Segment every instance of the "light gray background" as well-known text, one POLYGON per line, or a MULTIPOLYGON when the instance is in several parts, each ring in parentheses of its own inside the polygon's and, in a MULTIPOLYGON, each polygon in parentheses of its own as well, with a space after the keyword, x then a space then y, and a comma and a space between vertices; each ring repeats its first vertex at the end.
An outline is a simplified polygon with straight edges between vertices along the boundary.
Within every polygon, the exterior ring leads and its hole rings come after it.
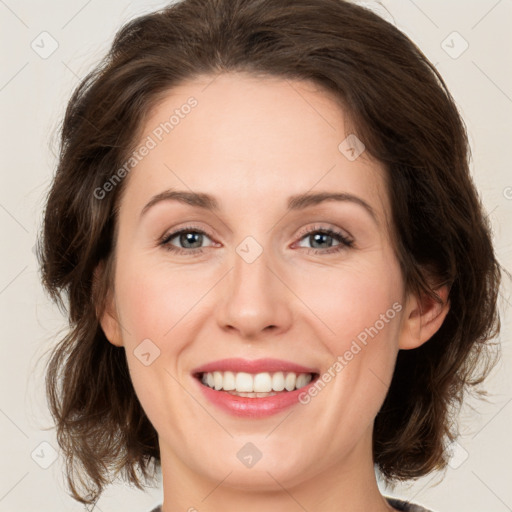
MULTIPOLYGON (((0 442, 2 466, 0 472, 0 512, 80 511, 85 509, 66 495, 61 457, 53 461, 52 448, 58 452, 53 430, 43 430, 51 425, 44 395, 42 365, 36 363, 55 338, 56 331, 65 327, 64 319, 42 292, 33 247, 41 219, 44 197, 55 169, 57 143, 53 138, 71 91, 106 51, 117 29, 132 17, 166 5, 161 1, 48 0, 44 2, 0 0, 2 63, 0 72, 1 148, 0 226, 2 230, 0 284, 2 342, 0 404, 0 442), (58 42, 58 48, 48 56, 53 41, 58 42)), ((466 122, 473 151, 472 172, 495 231, 495 244, 501 263, 512 269, 512 174, 511 170, 512 76, 510 65, 512 0, 445 1, 441 0, 382 0, 397 25, 413 39, 437 67, 448 84, 466 122), (466 41, 469 46, 459 57, 466 41)), ((510 309, 510 283, 505 282, 501 304, 503 359, 487 383, 492 401, 473 403, 476 411, 466 406, 461 417, 462 432, 446 475, 434 474, 397 488, 392 493, 441 512, 512 512, 512 435, 512 359, 510 309)), ((94 509, 102 512, 142 512, 162 501, 159 487, 145 493, 120 484, 109 488, 94 509)))

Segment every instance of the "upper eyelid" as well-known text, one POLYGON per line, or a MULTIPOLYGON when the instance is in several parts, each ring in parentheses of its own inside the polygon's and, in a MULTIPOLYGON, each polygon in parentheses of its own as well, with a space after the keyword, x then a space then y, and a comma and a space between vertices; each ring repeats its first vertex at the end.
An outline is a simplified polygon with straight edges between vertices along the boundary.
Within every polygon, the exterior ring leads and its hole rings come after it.
POLYGON ((347 231, 338 227, 330 226, 320 226, 316 224, 315 225, 304 229, 299 232, 298 236, 302 237, 311 233, 319 231, 331 231, 344 237, 353 240, 352 235, 347 231))

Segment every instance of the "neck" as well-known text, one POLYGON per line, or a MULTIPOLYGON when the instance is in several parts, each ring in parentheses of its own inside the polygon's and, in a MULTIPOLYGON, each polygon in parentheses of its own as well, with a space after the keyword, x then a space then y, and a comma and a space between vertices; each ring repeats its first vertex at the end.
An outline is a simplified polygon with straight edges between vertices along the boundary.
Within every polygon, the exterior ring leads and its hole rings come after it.
POLYGON ((175 455, 164 443, 160 444, 164 497, 162 512, 186 511, 191 512, 238 512, 242 509, 246 512, 291 512, 321 510, 327 512, 390 512, 394 510, 383 497, 379 491, 372 460, 372 428, 370 427, 350 454, 343 460, 320 472, 311 472, 312 476, 292 483, 280 481, 273 477, 272 471, 264 471, 269 484, 264 488, 249 489, 245 487, 237 487, 232 471, 227 471, 215 480, 194 471, 175 455))

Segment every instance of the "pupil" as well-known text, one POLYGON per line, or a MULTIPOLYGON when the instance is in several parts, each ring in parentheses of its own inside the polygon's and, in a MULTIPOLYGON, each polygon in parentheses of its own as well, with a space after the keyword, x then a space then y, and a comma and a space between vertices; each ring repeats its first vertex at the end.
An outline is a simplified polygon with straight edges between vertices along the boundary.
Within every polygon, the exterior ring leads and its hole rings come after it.
MULTIPOLYGON (((192 246, 195 242, 197 245, 197 241, 198 240, 194 241, 194 237, 199 237, 203 236, 199 233, 195 232, 189 232, 191 233, 182 234, 180 238, 180 242, 183 246, 187 246, 188 243, 192 244, 192 246)), ((199 238, 199 243, 197 247, 200 247, 201 247, 202 238, 199 238)), ((196 247, 192 247, 192 248, 196 248, 196 247)))
MULTIPOLYGON (((330 235, 320 233, 316 233, 318 234, 312 235, 313 239, 313 243, 311 244, 314 248, 314 243, 318 243, 317 242, 321 244, 322 242, 322 238, 330 238, 330 235)), ((330 244, 328 244, 328 247, 330 247, 330 244)), ((325 239, 324 242, 325 244, 325 239)))

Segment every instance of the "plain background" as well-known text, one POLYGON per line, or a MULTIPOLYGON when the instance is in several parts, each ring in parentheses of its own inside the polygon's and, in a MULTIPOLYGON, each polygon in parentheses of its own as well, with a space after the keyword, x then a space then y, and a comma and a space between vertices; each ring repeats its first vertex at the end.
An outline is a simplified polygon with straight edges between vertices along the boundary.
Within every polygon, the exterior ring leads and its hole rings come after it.
MULTIPOLYGON (((42 364, 37 361, 55 339, 57 330, 65 328, 65 319, 42 291, 33 247, 40 224, 45 195, 55 168, 57 146, 54 137, 72 90, 105 53, 117 29, 134 16, 163 7, 166 1, 49 0, 42 2, 15 0, 0 0, 2 63, 0 72, 1 148, 0 226, 2 231, 0 279, 2 342, 0 402, 0 443, 2 464, 0 471, 0 512, 44 512, 77 511, 85 509, 66 494, 62 463, 45 400, 42 364), (52 45, 59 45, 51 55, 52 45)), ((509 54, 512 43, 512 0, 383 0, 396 25, 413 39, 440 71, 452 93, 467 124, 473 154, 472 173, 494 229, 497 254, 504 267, 512 269, 512 167, 512 75, 509 54)), ((471 402, 464 408, 460 423, 462 434, 453 449, 453 459, 444 474, 434 474, 396 488, 392 493, 441 512, 512 512, 512 472, 509 465, 512 457, 512 361, 510 299, 510 283, 505 279, 501 301, 503 358, 486 385, 491 395, 489 403, 471 402)), ((162 501, 159 486, 144 493, 121 484, 108 488, 94 509, 103 512, 144 512, 162 501)))

